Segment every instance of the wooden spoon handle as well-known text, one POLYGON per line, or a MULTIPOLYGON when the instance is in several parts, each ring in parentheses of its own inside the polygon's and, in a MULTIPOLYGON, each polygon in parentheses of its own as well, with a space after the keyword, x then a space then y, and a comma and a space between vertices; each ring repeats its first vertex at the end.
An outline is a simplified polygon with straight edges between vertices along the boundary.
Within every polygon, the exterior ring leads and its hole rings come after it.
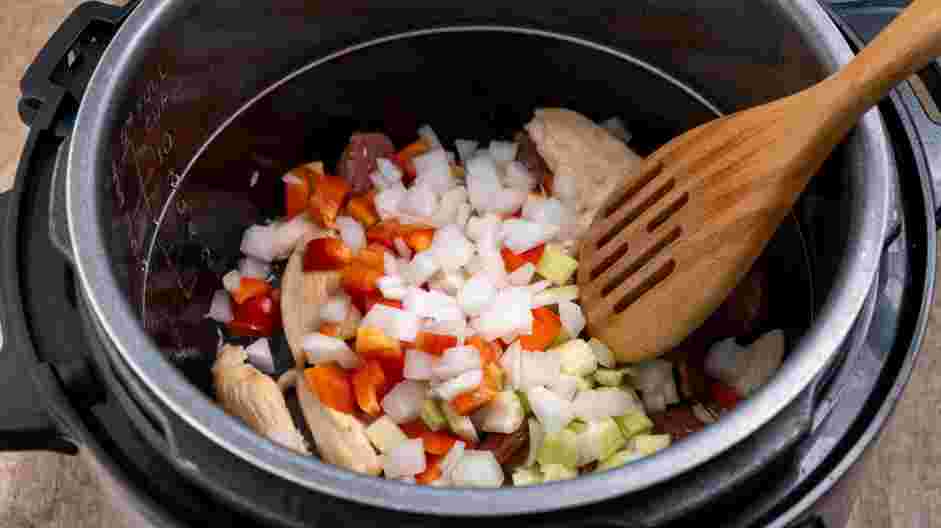
POLYGON ((915 0, 840 72, 830 79, 840 86, 845 110, 851 115, 860 115, 884 97, 893 87, 929 64, 931 60, 941 55, 941 0, 915 0))

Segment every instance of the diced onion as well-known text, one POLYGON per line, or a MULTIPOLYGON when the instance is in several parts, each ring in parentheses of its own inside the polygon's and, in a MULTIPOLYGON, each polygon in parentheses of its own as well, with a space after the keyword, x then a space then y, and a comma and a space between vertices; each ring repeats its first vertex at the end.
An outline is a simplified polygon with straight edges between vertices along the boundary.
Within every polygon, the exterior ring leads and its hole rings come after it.
POLYGON ((588 343, 596 357, 599 364, 606 368, 614 368, 616 363, 613 353, 607 345, 593 336, 588 342, 588 343))
POLYGON ((633 385, 638 389, 644 392, 661 392, 664 386, 669 383, 673 383, 673 379, 672 364, 666 360, 656 359, 639 363, 634 366, 634 372, 633 385))
POLYGON ((384 251, 383 254, 383 261, 384 271, 385 275, 390 276, 397 276, 400 274, 399 267, 399 261, 392 252, 384 251))
POLYGON ((254 225, 245 230, 240 247, 241 253, 267 262, 286 257, 290 254, 299 240, 311 229, 312 225, 305 215, 298 215, 286 222, 280 222, 267 225, 254 225))
POLYGON ((388 299, 401 300, 406 296, 408 290, 401 277, 395 276, 382 276, 377 282, 378 287, 383 296, 388 299))
POLYGON ((518 148, 518 144, 514 142, 496 141, 492 141, 489 145, 489 152, 491 157, 498 162, 509 162, 515 159, 518 148))
POLYGON ((441 475, 442 479, 450 480, 452 471, 463 456, 465 452, 465 442, 461 441, 456 441, 452 446, 440 463, 441 475))
POLYGON ((429 380, 432 376, 432 368, 434 361, 434 356, 423 351, 415 349, 410 349, 406 351, 405 359, 404 378, 412 380, 429 380))
POLYGON ((460 306, 463 311, 470 316, 474 316, 478 315, 490 306, 496 296, 497 291, 489 276, 485 274, 476 274, 467 281, 459 293, 457 299, 460 306))
POLYGON ((393 307, 377 303, 370 310, 362 320, 361 326, 370 326, 379 328, 389 337, 402 341, 415 342, 420 324, 419 317, 415 314, 393 307))
POLYGON ((400 214, 402 205, 406 196, 406 188, 401 184, 391 185, 377 193, 375 197, 374 202, 377 211, 382 219, 394 218, 400 214))
MULTIPOLYGON (((544 306, 566 302, 571 302, 578 298, 579 293, 578 286, 574 285, 551 288, 534 295, 533 300, 534 308, 544 306)), ((552 283, 544 281, 547 286, 552 283)))
POLYGON ((549 225, 561 226, 566 217, 566 209, 562 202, 556 198, 546 198, 536 194, 530 194, 526 202, 523 207, 522 214, 523 218, 540 224, 549 225))
POLYGON ((233 320, 234 318, 231 296, 226 290, 216 290, 213 295, 209 310, 205 316, 220 323, 227 323, 233 320))
POLYGON ((483 334, 484 339, 491 341, 514 333, 531 334, 533 320, 531 308, 531 295, 526 288, 515 287, 502 290, 497 294, 493 303, 480 316, 477 329, 483 334))
MULTIPOLYGON (((429 191, 437 195, 444 194, 456 184, 451 174, 450 165, 448 155, 444 150, 440 148, 435 148, 424 154, 413 158, 413 163, 415 167, 417 175, 416 180, 412 187, 427 187, 429 191)), ((433 214, 434 209, 426 215, 427 217, 433 214)))
POLYGON ((381 405, 386 414, 397 424, 405 423, 417 419, 420 415, 422 406, 427 395, 427 387, 425 383, 413 380, 404 380, 391 389, 382 400, 381 405))
POLYGON ((538 454, 542 446, 545 433, 543 428, 539 421, 533 418, 528 419, 529 439, 529 449, 527 459, 523 466, 529 467, 532 466, 536 463, 538 454))
POLYGON ((458 375, 467 371, 481 368, 481 359, 479 351, 475 347, 469 346, 459 346, 447 349, 441 356, 434 361, 431 367, 431 372, 434 377, 441 380, 447 379, 458 375))
POLYGON ((555 381, 547 386, 549 389, 564 399, 571 401, 575 396, 579 379, 579 377, 565 374, 559 374, 555 381))
POLYGON ((351 304, 351 300, 349 296, 341 293, 332 297, 322 306, 320 315, 322 320, 333 323, 341 323, 346 320, 351 304))
POLYGON ((445 401, 449 401, 459 395, 476 389, 480 384, 483 378, 483 372, 479 369, 474 369, 463 373, 449 380, 434 387, 432 391, 435 395, 445 401))
POLYGON ((575 337, 579 335, 585 327, 586 323, 585 317, 579 305, 571 302, 560 302, 558 306, 559 308, 559 316, 563 326, 569 335, 575 337))
POLYGON ((402 271, 403 277, 410 283, 414 285, 419 286, 428 281, 440 268, 438 262, 433 254, 429 249, 418 253, 414 256, 409 265, 402 271))
POLYGON ((520 210, 526 198, 528 191, 514 188, 501 188, 491 199, 488 205, 489 211, 501 214, 510 214, 520 210))
POLYGON ((441 227, 446 225, 455 223, 461 206, 466 204, 468 198, 466 188, 458 186, 448 190, 442 197, 438 207, 432 218, 432 223, 436 226, 441 227))
POLYGON ((455 146, 462 163, 466 164, 474 155, 478 147, 479 143, 473 140, 457 139, 455 142, 455 146))
POLYGON ((599 420, 610 417, 622 416, 631 411, 641 411, 640 405, 630 392, 617 388, 606 387, 598 389, 578 392, 572 404, 572 409, 576 417, 587 422, 599 420))
POLYGON ((466 178, 470 202, 477 211, 487 212, 491 210, 493 198, 503 189, 499 179, 497 166, 492 157, 487 154, 478 154, 466 163, 466 178))
POLYGON ((415 184, 409 188, 404 199, 401 203, 400 208, 402 213, 422 217, 429 217, 433 215, 438 205, 438 196, 430 185, 420 184, 415 184))
POLYGON ((230 293, 235 293, 239 289, 241 280, 241 273, 237 270, 231 270, 223 276, 222 281, 224 288, 230 293))
POLYGON ((558 232, 558 228, 554 226, 540 224, 527 220, 511 218, 504 221, 501 229, 503 240, 503 244, 513 252, 519 254, 530 250, 552 239, 558 232))
POLYGON ((572 408, 572 403, 561 398, 557 395, 544 387, 536 387, 526 391, 527 399, 533 412, 544 428, 545 433, 549 434, 560 431, 572 420, 574 416, 572 408))
POLYGON ((507 278, 508 283, 513 286, 525 286, 529 284, 534 276, 536 269, 535 265, 530 262, 527 262, 508 275, 507 278))
POLYGON ((411 248, 409 248, 404 239, 400 237, 396 237, 394 240, 394 245, 400 257, 407 259, 411 259, 413 255, 411 248))
POLYGON ((383 471, 387 478, 394 478, 411 477, 426 470, 426 462, 423 441, 420 437, 402 442, 382 456, 383 471))
POLYGON ((466 281, 463 274, 460 271, 450 272, 439 271, 431 280, 429 287, 451 296, 457 296, 465 285, 466 281))
POLYGON ((313 364, 319 364, 337 361, 343 368, 356 368, 360 363, 360 359, 343 340, 319 333, 313 333, 304 336, 302 340, 301 347, 306 354, 309 362, 313 364))
POLYGON ((455 465, 450 474, 450 479, 455 485, 473 487, 500 487, 503 483, 505 476, 502 468, 492 451, 465 450, 464 454, 455 465))
POLYGON ((359 252, 366 244, 365 230, 361 224, 352 217, 344 216, 340 216, 336 218, 336 223, 339 230, 341 239, 351 249, 354 254, 359 252))
POLYGON ((455 298, 438 291, 428 291, 415 287, 409 287, 403 301, 404 309, 424 318, 432 318, 439 321, 447 321, 463 319, 464 314, 455 298))
POLYGON ((455 224, 448 224, 435 232, 432 242, 431 250, 442 269, 446 271, 456 271, 466 264, 472 257, 474 253, 474 248, 470 241, 465 237, 462 229, 455 224))
POLYGON ((466 203, 461 203, 458 208, 456 215, 455 222, 459 227, 464 228, 468 222, 470 218, 472 211, 470 204, 466 203))
POLYGON ((239 261, 239 271, 242 277, 251 277, 266 280, 271 271, 271 268, 269 264, 261 260, 250 257, 245 257, 239 261))
POLYGON ((261 338, 244 348, 249 362, 259 370, 269 375, 275 372, 273 357, 270 348, 269 343, 267 338, 261 338))

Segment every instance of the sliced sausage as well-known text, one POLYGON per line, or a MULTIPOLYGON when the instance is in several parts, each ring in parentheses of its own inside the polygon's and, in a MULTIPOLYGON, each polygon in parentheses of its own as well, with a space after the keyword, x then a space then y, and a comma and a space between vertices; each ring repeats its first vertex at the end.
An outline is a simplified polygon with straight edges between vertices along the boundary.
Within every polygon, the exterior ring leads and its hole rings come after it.
POLYGON ((370 173, 377 169, 377 158, 390 158, 396 151, 393 143, 386 135, 379 133, 357 133, 352 135, 349 143, 337 165, 337 173, 349 182, 354 192, 363 192, 369 189, 371 182, 369 178, 370 173))
POLYGON ((479 447, 480 450, 488 450, 493 452, 495 457, 500 464, 505 464, 512 460, 514 455, 527 446, 528 440, 528 428, 524 426, 514 432, 509 434, 495 433, 489 433, 479 447))
POLYGON ((654 423, 654 433, 659 434, 670 434, 673 441, 679 440, 691 434, 702 430, 706 424, 699 419, 694 413, 691 405, 687 404, 673 407, 663 412, 653 413, 649 417, 654 423))

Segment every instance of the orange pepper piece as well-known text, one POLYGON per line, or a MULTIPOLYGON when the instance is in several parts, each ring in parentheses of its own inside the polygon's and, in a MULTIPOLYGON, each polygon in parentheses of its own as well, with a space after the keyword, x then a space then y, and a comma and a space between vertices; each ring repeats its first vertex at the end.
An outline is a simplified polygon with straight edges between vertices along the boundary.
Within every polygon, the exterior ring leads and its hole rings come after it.
POLYGON ((411 229, 404 237, 405 242, 413 251, 418 252, 423 251, 431 247, 435 230, 432 228, 411 229))
POLYGON ((379 416, 381 412, 378 395, 385 383, 385 375, 379 362, 374 360, 367 360, 364 364, 355 371, 352 376, 352 385, 357 403, 364 412, 372 416, 379 416))
POLYGON ((358 264, 353 264, 344 268, 343 272, 342 283, 344 290, 354 298, 361 297, 378 291, 377 282, 383 275, 383 272, 358 264))
POLYGON ((250 298, 256 297, 268 294, 272 289, 272 285, 263 280, 252 277, 241 277, 239 286, 232 294, 233 300, 238 304, 242 304, 250 298))
POLYGON ((445 432, 439 431, 428 431, 421 435, 423 442, 425 451, 430 454, 435 455, 445 455, 459 439, 445 432))
POLYGON ((336 323, 323 322, 318 329, 318 333, 328 336, 333 337, 340 337, 340 325, 336 323))
POLYGON ((354 410, 354 400, 351 380, 347 371, 332 363, 328 363, 309 368, 304 371, 305 380, 323 404, 340 412, 351 414, 354 410))
POLYGON ((384 273, 384 256, 386 251, 383 245, 376 243, 371 243, 366 247, 362 248, 353 259, 353 262, 378 271, 384 273))
POLYGON ((324 237, 311 240, 307 243, 304 256, 303 267, 303 271, 327 271, 338 270, 343 268, 352 261, 352 251, 342 240, 330 237, 324 237))
POLYGON ((420 139, 400 150, 394 157, 394 162, 403 170, 403 183, 407 184, 414 180, 417 175, 416 169, 412 159, 431 150, 431 145, 427 143, 424 139, 420 139))
POLYGON ((367 326, 362 326, 357 329, 355 347, 356 353, 364 358, 383 359, 396 359, 403 355, 399 341, 387 336, 381 329, 367 326))
POLYGON ((488 363, 484 369, 484 379, 478 388, 470 392, 460 394, 448 403, 456 413, 463 416, 470 415, 494 399, 501 388, 502 382, 502 370, 496 363, 488 363))
POLYGON ((390 250, 395 251, 394 239, 401 235, 402 226, 395 220, 386 220, 373 225, 366 230, 366 239, 370 244, 375 243, 381 244, 390 250))
POLYGON ((545 248, 544 243, 521 254, 517 254, 506 248, 501 248, 501 255, 503 258, 506 270, 511 273, 528 262, 538 266, 539 261, 541 258, 545 248))
POLYGON ((294 176, 293 181, 288 181, 284 182, 285 202, 286 216, 291 218, 305 211, 308 206, 310 195, 310 180, 308 176, 309 167, 298 167, 288 172, 288 175, 294 176))
POLYGON ((475 335, 467 340, 467 345, 474 347, 479 351, 482 363, 484 364, 498 361, 502 355, 503 349, 498 341, 488 342, 484 340, 481 336, 475 335))
POLYGON ((442 471, 440 465, 443 456, 428 454, 426 457, 426 470, 414 476, 417 484, 428 485, 442 477, 442 471))
POLYGON ((457 336, 437 334, 421 331, 417 334, 416 341, 416 345, 418 349, 433 355, 441 355, 447 349, 457 346, 457 336))
POLYGON ((549 309, 544 307, 540 307, 532 310, 533 320, 533 333, 529 335, 523 335, 519 338, 522 349, 529 350, 542 351, 549 347, 555 340, 558 336, 561 330, 561 321, 558 315, 549 309))
POLYGON ((313 219, 323 227, 332 228, 336 227, 335 221, 351 189, 350 185, 342 177, 329 175, 322 171, 313 170, 312 179, 312 191, 308 203, 308 208, 313 219))
POLYGON ((375 196, 378 192, 374 189, 363 194, 357 195, 351 198, 347 205, 347 209, 350 215, 364 226, 364 228, 369 228, 379 222, 379 216, 375 208, 375 196))

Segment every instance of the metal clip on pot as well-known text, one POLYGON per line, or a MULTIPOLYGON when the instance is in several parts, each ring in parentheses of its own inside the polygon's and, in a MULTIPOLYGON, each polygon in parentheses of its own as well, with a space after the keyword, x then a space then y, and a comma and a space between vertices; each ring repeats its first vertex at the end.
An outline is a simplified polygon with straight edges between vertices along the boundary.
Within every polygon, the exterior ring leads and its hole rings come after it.
MULTIPOLYGON (((27 227, 43 205, 48 205, 50 214, 50 234, 56 248, 71 262, 71 253, 66 234, 63 195, 53 198, 47 193, 56 186, 38 187, 55 172, 57 152, 64 151, 84 89, 110 39, 137 1, 122 7, 96 2, 83 3, 74 10, 42 49, 21 80, 21 97, 18 103, 19 116, 30 129, 12 189, 0 195, 0 212, 3 232, 0 236, 0 298, 3 308, 0 318, 0 384, 7 395, 0 409, 0 450, 48 450, 73 454, 82 442, 80 428, 70 427, 77 418, 70 399, 87 402, 97 393, 86 360, 72 348, 55 352, 56 357, 39 357, 20 290, 23 270, 34 262, 24 262, 23 248, 30 245, 31 238, 42 235, 27 227)), ((75 347, 81 346, 81 339, 75 339, 75 347)), ((61 276, 49 280, 67 280, 61 276)), ((42 316, 55 317, 54 312, 42 316)))

